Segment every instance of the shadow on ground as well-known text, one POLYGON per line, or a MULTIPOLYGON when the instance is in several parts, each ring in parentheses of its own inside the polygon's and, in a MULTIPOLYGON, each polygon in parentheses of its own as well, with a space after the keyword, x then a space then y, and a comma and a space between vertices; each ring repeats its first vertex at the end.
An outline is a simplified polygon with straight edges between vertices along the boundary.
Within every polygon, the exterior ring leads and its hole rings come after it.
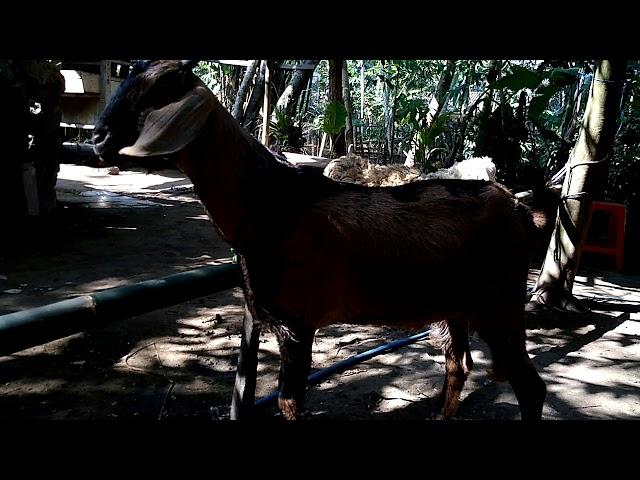
MULTIPOLYGON (((227 417, 239 345, 243 303, 240 289, 233 289, 133 318, 0 358, 0 420, 60 419, 91 420, 143 418, 158 419, 195 417, 209 422, 227 417)), ((15 226, 10 235, 3 237, 0 258, 0 290, 20 290, 19 294, 0 294, 0 314, 229 260, 229 246, 219 239, 196 198, 189 192, 153 191, 129 194, 158 204, 143 208, 85 208, 79 204, 63 204, 49 221, 15 226)), ((528 350, 549 389, 543 417, 550 419, 627 419, 640 417, 639 277, 589 270, 577 279, 576 290, 594 312, 580 316, 555 313, 528 316, 528 350)), ((425 340, 357 365, 309 390, 307 418, 314 420, 343 419, 419 420, 428 419, 444 379, 443 356, 425 340)), ((474 335, 471 339, 475 367, 465 387, 457 419, 518 419, 520 413, 510 385, 491 383, 484 369, 491 367, 486 345, 474 335)), ((314 368, 322 368, 386 342, 406 336, 407 332, 388 328, 338 325, 319 331, 314 346, 314 368)), ((272 393, 276 385, 278 357, 274 335, 265 331, 261 337, 258 397, 272 393)), ((158 190, 175 184, 171 181, 153 186, 158 190)), ((77 182, 78 191, 88 188, 83 182, 77 182)), ((275 417, 271 408, 265 418, 275 417)))

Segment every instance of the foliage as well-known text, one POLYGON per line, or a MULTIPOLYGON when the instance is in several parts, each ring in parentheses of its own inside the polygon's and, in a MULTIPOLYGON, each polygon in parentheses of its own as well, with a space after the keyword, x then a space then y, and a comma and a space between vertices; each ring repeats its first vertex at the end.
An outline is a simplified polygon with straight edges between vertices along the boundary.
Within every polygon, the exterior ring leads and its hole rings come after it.
POLYGON ((346 125, 347 110, 342 102, 334 101, 326 104, 322 127, 323 131, 328 134, 338 134, 346 125))
MULTIPOLYGON (((420 168, 427 172, 474 155, 490 155, 498 166, 498 179, 512 188, 529 188, 543 183, 563 166, 578 136, 591 82, 590 61, 535 60, 491 61, 477 59, 456 61, 456 68, 439 114, 428 129, 430 103, 447 64, 446 60, 347 60, 353 117, 352 121, 357 130, 356 143, 371 142, 372 149, 386 137, 383 86, 386 81, 396 140, 402 152, 417 151, 420 168), (494 82, 489 82, 490 68, 498 68, 494 82)), ((314 72, 309 102, 292 119, 277 111, 270 128, 274 142, 286 148, 299 148, 305 143, 319 143, 322 133, 338 133, 344 128, 346 112, 343 105, 329 103, 327 99, 328 79, 328 60, 322 60, 314 72)), ((621 202, 640 191, 640 98, 637 77, 638 63, 630 62, 633 71, 625 91, 625 102, 617 138, 609 168, 608 196, 621 202)), ((228 66, 201 62, 196 73, 220 95, 227 90, 232 69, 228 66)), ((392 161, 404 162, 404 155, 396 156, 392 161)), ((288 73, 277 82, 285 86, 288 73)))
POLYGON ((274 111, 276 121, 270 121, 270 136, 272 141, 272 145, 278 146, 283 150, 294 152, 301 152, 304 145, 304 141, 302 133, 302 129, 297 122, 294 122, 291 116, 289 116, 285 110, 277 108, 274 111))
POLYGON ((195 74, 199 76, 202 81, 209 87, 227 109, 231 108, 235 99, 235 94, 229 86, 229 80, 232 74, 237 73, 237 67, 230 65, 207 61, 200 61, 193 70, 195 74))
POLYGON ((638 76, 640 72, 640 62, 629 62, 628 75, 623 94, 623 102, 619 126, 612 151, 611 160, 608 166, 608 180, 605 191, 607 198, 611 201, 632 203, 636 205, 640 202, 640 82, 638 76))

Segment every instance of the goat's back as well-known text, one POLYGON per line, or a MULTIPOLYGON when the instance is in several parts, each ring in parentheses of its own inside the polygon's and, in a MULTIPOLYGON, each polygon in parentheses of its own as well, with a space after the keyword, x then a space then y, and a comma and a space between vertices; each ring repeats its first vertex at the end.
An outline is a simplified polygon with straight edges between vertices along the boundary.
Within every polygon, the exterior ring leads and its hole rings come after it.
POLYGON ((259 248, 263 253, 249 258, 264 276, 256 279, 262 304, 312 323, 317 327, 333 323, 422 323, 448 312, 487 308, 493 303, 524 301, 528 257, 525 228, 513 197, 507 189, 493 182, 462 180, 434 180, 417 182, 397 187, 374 188, 331 182, 323 196, 316 193, 311 205, 288 214, 287 221, 271 234, 272 241, 263 243, 259 248))

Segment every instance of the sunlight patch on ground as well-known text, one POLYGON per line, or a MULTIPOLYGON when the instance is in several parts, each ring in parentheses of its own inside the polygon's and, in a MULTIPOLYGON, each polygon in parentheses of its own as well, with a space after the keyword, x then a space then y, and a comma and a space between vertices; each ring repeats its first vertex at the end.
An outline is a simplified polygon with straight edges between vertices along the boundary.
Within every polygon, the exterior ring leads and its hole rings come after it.
POLYGON ((640 413, 640 323, 634 320, 627 320, 598 339, 573 352, 569 352, 562 361, 555 362, 545 368, 543 377, 547 383, 548 391, 562 402, 581 410, 581 414, 601 418, 637 418, 640 413))
POLYGON ((89 208, 146 208, 156 206, 171 206, 170 204, 166 204, 139 199, 107 191, 99 190, 81 191, 65 189, 62 187, 57 189, 57 201, 72 204, 79 204, 84 207, 89 208))
POLYGON ((187 188, 193 186, 191 181, 177 170, 161 170, 150 174, 143 171, 121 170, 118 175, 112 175, 108 173, 109 168, 97 168, 65 164, 61 164, 57 179, 71 181, 80 183, 87 187, 94 188, 99 188, 113 192, 127 193, 145 193, 165 191, 178 187, 187 188))
POLYGON ((118 277, 108 277, 96 281, 83 283, 75 288, 70 288, 68 299, 78 295, 85 295, 102 291, 113 288, 127 286, 132 283, 129 279, 118 277))
MULTIPOLYGON (((148 174, 141 171, 122 171, 117 175, 110 175, 107 168, 95 168, 75 165, 61 164, 57 179, 56 190, 57 199, 61 202, 80 205, 87 208, 144 208, 156 206, 172 206, 171 204, 136 198, 125 194, 154 194, 165 193, 172 194, 192 190, 193 186, 190 180, 179 172, 172 170, 162 170, 158 172, 148 174)), ((197 201, 193 198, 180 196, 181 201, 197 201)), ((172 200, 178 199, 171 196, 172 200)))
POLYGON ((414 395, 407 391, 396 387, 392 385, 387 385, 382 388, 380 400, 375 411, 378 412, 387 412, 403 408, 409 403, 416 402, 422 399, 418 396, 414 395))

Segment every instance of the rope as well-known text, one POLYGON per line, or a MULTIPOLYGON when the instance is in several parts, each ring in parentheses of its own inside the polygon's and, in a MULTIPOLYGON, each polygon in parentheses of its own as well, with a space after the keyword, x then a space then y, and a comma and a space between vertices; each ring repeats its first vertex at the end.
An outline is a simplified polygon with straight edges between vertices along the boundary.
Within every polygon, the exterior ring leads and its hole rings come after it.
POLYGON ((603 83, 623 83, 627 80, 610 80, 600 79, 596 78, 595 81, 603 83))

